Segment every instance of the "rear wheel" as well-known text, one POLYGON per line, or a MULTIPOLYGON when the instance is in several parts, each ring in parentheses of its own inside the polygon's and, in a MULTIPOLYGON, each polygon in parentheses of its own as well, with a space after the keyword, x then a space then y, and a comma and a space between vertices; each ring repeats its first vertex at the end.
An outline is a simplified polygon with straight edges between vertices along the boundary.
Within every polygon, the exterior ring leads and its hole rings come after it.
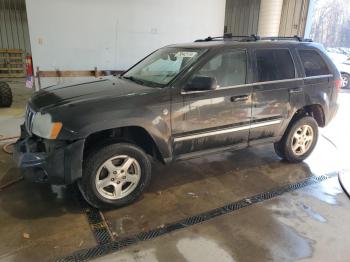
POLYGON ((79 187, 86 200, 95 207, 102 208, 120 207, 134 202, 143 192, 146 187, 149 183, 151 178, 151 163, 144 151, 137 146, 127 143, 118 143, 116 144, 108 145, 90 154, 84 162, 83 175, 79 187))
POLYGON ((317 123, 314 118, 309 116, 306 116, 295 121, 287 130, 283 137, 279 142, 275 143, 275 150, 278 155, 282 158, 290 162, 298 162, 302 161, 308 157, 312 152, 317 143, 318 137, 318 127, 317 123))
POLYGON ((12 104, 12 100, 13 100, 12 96, 12 92, 9 85, 8 84, 4 82, 0 82, 0 107, 10 107, 12 104))
POLYGON ((350 75, 346 73, 342 73, 341 75, 342 79, 342 88, 345 89, 349 89, 350 87, 350 75))

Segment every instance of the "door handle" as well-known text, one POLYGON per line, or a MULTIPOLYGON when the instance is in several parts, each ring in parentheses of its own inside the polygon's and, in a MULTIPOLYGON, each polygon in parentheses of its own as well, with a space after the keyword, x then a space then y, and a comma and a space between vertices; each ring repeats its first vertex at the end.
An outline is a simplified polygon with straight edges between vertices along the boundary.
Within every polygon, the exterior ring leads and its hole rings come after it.
POLYGON ((295 88, 289 89, 289 93, 292 93, 290 94, 295 93, 299 93, 303 91, 303 88, 299 87, 297 88, 295 88))
POLYGON ((240 96, 234 96, 230 98, 231 102, 237 102, 246 101, 250 98, 249 97, 248 95, 242 95, 240 96))

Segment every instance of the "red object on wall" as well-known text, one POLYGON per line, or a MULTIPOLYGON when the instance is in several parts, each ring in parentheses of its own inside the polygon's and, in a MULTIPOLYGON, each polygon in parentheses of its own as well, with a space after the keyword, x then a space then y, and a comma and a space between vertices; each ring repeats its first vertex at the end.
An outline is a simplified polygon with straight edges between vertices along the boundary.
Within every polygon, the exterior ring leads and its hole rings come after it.
POLYGON ((27 78, 29 76, 33 76, 33 69, 32 56, 26 56, 26 74, 27 78))

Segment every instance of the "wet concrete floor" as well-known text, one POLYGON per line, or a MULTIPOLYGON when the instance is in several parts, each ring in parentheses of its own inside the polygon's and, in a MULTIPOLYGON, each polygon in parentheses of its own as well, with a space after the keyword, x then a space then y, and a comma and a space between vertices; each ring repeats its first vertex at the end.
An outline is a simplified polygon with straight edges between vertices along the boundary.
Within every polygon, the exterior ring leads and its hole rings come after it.
MULTIPOLYGON (((348 243, 350 239, 350 226, 346 225, 350 218, 350 201, 341 188, 336 177, 324 181, 213 219, 206 222, 147 241, 136 244, 116 253, 98 258, 99 261, 295 261, 349 261, 348 243)), ((301 181, 312 176, 319 176, 339 171, 347 173, 350 166, 347 160, 350 127, 345 120, 348 116, 350 103, 350 93, 343 92, 340 98, 342 106, 333 124, 322 131, 319 143, 315 151, 306 162, 298 164, 289 164, 282 161, 275 155, 270 145, 180 162, 167 166, 155 165, 153 178, 150 186, 144 196, 133 205, 116 210, 103 211, 103 214, 115 240, 144 231, 148 231, 199 213, 282 186, 301 181)), ((84 213, 69 189, 29 183, 21 181, 0 191, 0 261, 51 261, 71 254, 76 251, 97 245, 84 213)), ((0 135, 12 135, 17 133, 18 123, 22 121, 24 103, 26 96, 24 95, 17 100, 13 109, 0 109, 0 135)), ((21 176, 20 171, 15 168, 10 156, 0 149, 0 185, 21 176)), ((22 84, 20 82, 11 83, 16 93, 21 93, 22 84)))
MULTIPOLYGON (((47 185, 35 184, 24 181, 20 181, 0 191, 0 261, 44 261, 53 260, 58 257, 63 255, 67 255, 78 249, 94 246, 96 243, 88 225, 86 219, 79 206, 70 194, 61 188, 52 188, 47 185)), ((25 103, 32 91, 24 87, 24 80, 9 80, 14 94, 14 102, 11 108, 0 108, 0 135, 5 136, 14 136, 19 134, 19 124, 23 122, 23 116, 25 108, 25 103)), ((15 166, 11 159, 11 155, 6 154, 2 149, 4 143, 0 142, 0 186, 4 185, 21 177, 21 173, 15 166)))
POLYGON ((333 146, 326 140, 322 138, 316 151, 322 152, 330 151, 330 157, 321 162, 323 169, 320 165, 317 152, 304 163, 296 164, 288 164, 282 161, 275 155, 272 146, 264 146, 186 161, 175 163, 169 166, 156 166, 151 186, 140 200, 130 206, 115 210, 104 212, 104 215, 116 237, 122 237, 139 232, 161 227, 166 224, 216 208, 248 197, 286 185, 301 181, 313 175, 323 175, 333 173, 337 168, 337 153, 333 146))
POLYGON ((95 260, 97 261, 200 261, 204 262, 215 261, 298 261, 349 261, 349 251, 348 247, 350 228, 346 223, 350 218, 350 203, 348 198, 343 194, 336 177, 319 184, 302 189, 238 211, 230 214, 219 217, 202 224, 193 226, 185 230, 180 230, 161 237, 132 246, 121 251, 95 260))

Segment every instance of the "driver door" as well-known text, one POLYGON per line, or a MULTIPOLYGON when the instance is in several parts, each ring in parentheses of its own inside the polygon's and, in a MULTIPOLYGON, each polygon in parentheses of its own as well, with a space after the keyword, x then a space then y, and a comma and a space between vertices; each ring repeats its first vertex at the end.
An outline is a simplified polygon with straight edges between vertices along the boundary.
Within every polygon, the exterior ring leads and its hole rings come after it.
POLYGON ((247 84, 248 68, 249 66, 247 52, 246 50, 231 49, 219 52, 211 58, 204 64, 198 68, 188 80, 189 81, 197 76, 205 76, 215 78, 217 82, 217 88, 214 90, 195 90, 197 91, 185 90, 185 85, 179 93, 173 95, 172 112, 173 151, 176 158, 180 157, 187 154, 195 154, 203 151, 224 149, 227 148, 246 147, 248 143, 249 129, 251 117, 251 104, 252 87, 247 84))

